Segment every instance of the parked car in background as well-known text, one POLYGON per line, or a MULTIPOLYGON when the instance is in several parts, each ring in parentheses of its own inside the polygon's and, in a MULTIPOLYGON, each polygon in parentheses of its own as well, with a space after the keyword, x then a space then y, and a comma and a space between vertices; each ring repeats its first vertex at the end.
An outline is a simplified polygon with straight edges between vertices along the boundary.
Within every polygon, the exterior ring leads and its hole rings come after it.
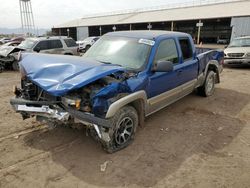
POLYGON ((52 123, 86 125, 90 134, 99 141, 107 152, 111 153, 127 147, 133 140, 138 126, 143 126, 144 118, 173 103, 197 89, 199 94, 205 97, 213 95, 215 88, 215 84, 220 82, 220 76, 224 54, 221 50, 211 50, 198 54, 190 35, 185 33, 160 31, 125 31, 123 32, 114 32, 106 34, 81 57, 75 57, 38 54, 23 54, 20 61, 21 87, 14 90, 15 96, 10 102, 15 110, 25 119, 36 116, 38 121, 48 122, 52 123))
POLYGON ((229 39, 223 39, 221 38, 217 40, 217 44, 228 44, 229 43, 229 39))
POLYGON ((224 63, 227 64, 250 64, 250 36, 245 36, 247 37, 241 37, 233 39, 231 43, 229 45, 224 51, 225 57, 224 63))
POLYGON ((19 37, 15 37, 10 40, 13 42, 19 42, 20 43, 25 40, 25 38, 20 36, 19 37))
POLYGON ((22 42, 18 41, 11 41, 9 42, 8 42, 4 44, 0 47, 0 49, 5 46, 17 46, 22 42))
POLYGON ((84 51, 86 52, 97 40, 101 37, 89 37, 83 40, 82 40, 75 42, 79 45, 79 49, 80 51, 84 51))
POLYGON ((52 37, 44 37, 32 38, 28 38, 19 45, 18 48, 22 49, 29 52, 34 52, 52 54, 71 55, 78 55, 78 46, 75 41, 71 38, 67 37, 56 36, 52 37))
POLYGON ((12 40, 9 38, 3 38, 1 39, 0 40, 0 45, 4 44, 12 40))
POLYGON ((32 52, 41 53, 53 54, 68 55, 79 55, 78 49, 78 45, 76 43, 72 38, 64 37, 39 37, 37 38, 28 38, 20 44, 17 46, 5 46, 3 45, 0 49, 0 64, 1 70, 6 69, 10 69, 12 66, 12 69, 17 70, 19 69, 18 65, 16 60, 17 54, 20 51, 32 52))

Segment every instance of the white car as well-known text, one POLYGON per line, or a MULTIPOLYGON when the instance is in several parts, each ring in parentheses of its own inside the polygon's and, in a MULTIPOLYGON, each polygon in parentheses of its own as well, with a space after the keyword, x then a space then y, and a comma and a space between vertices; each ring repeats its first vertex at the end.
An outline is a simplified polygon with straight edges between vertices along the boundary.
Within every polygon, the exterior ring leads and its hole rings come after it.
POLYGON ((224 51, 225 56, 224 57, 224 63, 227 64, 250 64, 250 36, 245 36, 247 37, 241 37, 233 39, 229 45, 224 51))
POLYGON ((3 44, 4 44, 11 41, 11 39, 9 38, 4 38, 0 39, 0 45, 3 44))
POLYGON ((97 40, 101 37, 89 37, 83 40, 82 40, 75 42, 79 45, 79 49, 80 51, 84 51, 86 52, 97 40))

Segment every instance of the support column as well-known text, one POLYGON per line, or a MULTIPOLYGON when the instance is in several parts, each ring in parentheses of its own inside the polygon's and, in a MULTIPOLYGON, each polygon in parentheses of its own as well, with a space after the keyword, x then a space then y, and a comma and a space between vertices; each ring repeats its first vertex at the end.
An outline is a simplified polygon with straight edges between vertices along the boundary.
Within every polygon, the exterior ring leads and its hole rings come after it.
POLYGON ((171 31, 174 31, 174 22, 172 20, 171 25, 171 31))
POLYGON ((102 36, 102 27, 100 26, 99 28, 100 36, 102 36))

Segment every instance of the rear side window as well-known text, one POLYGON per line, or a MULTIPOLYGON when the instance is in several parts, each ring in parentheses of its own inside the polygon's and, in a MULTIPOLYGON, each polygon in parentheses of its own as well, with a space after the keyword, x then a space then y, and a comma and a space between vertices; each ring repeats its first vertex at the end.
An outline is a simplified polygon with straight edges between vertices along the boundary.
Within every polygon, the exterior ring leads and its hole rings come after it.
POLYGON ((39 48, 41 50, 45 50, 49 49, 49 42, 47 41, 41 41, 36 45, 35 49, 39 48))
POLYGON ((64 39, 65 43, 66 43, 67 47, 74 47, 78 46, 74 40, 72 39, 64 39))
POLYGON ((164 60, 173 62, 174 64, 179 62, 178 59, 178 54, 175 42, 173 39, 169 39, 162 41, 159 46, 156 54, 155 59, 154 61, 156 62, 160 60, 164 60))
POLYGON ((60 40, 50 40, 50 48, 52 49, 63 48, 63 46, 60 40))
POLYGON ((185 39, 179 39, 179 41, 182 53, 183 58, 183 62, 184 61, 191 59, 193 56, 193 52, 192 47, 190 43, 190 40, 187 38, 183 38, 185 39))

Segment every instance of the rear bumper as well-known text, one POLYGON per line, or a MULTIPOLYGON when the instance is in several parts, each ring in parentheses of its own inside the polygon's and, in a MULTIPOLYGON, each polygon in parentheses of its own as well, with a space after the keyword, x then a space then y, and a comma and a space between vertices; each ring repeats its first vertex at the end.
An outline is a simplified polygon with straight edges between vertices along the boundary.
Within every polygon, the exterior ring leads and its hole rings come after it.
POLYGON ((21 98, 11 98, 10 103, 16 112, 22 114, 25 119, 26 116, 26 118, 30 116, 41 116, 49 119, 50 120, 59 121, 65 123, 69 121, 70 117, 72 117, 83 123, 83 124, 95 126, 107 128, 111 128, 111 123, 109 119, 105 119, 94 116, 93 114, 81 112, 69 107, 62 106, 59 101, 54 101, 50 102, 46 101, 33 101, 25 100, 21 98), (59 105, 63 107, 59 108, 59 105), (51 108, 54 106, 56 108, 51 108))
POLYGON ((235 58, 233 59, 224 59, 224 64, 228 65, 226 64, 230 65, 231 64, 236 64, 234 65, 239 64, 250 64, 250 59, 242 59, 238 58, 240 59, 235 58))

